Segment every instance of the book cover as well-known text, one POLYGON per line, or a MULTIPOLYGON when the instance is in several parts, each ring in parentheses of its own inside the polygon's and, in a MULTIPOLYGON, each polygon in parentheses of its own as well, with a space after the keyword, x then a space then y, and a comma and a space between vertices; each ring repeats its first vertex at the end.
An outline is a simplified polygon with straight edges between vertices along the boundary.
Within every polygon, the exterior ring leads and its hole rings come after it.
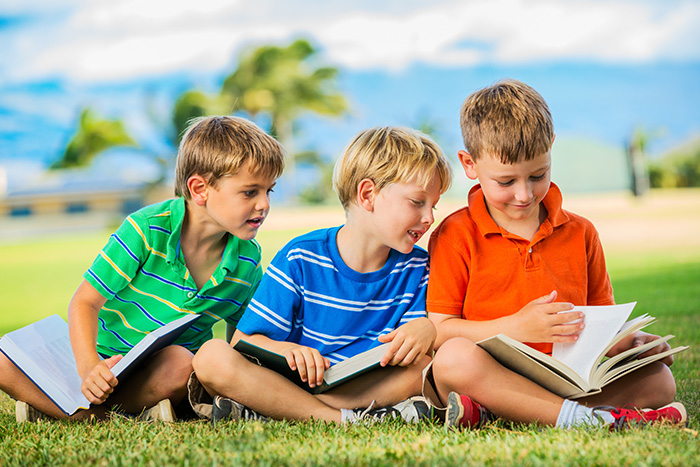
POLYGON ((284 356, 260 347, 240 339, 234 346, 235 350, 251 358, 261 365, 278 373, 308 392, 316 395, 327 391, 367 372, 380 367, 380 362, 388 347, 388 343, 380 345, 347 359, 332 366, 324 372, 324 384, 311 388, 308 383, 302 381, 298 372, 290 368, 284 356))

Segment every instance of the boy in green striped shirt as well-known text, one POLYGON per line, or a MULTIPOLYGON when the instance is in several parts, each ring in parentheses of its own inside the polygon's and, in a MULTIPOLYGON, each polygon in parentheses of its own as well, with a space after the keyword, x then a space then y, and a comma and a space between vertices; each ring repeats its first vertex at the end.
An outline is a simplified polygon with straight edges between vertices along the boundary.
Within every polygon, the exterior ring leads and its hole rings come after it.
MULTIPOLYGON (((260 247, 254 239, 269 210, 269 195, 283 169, 285 151, 277 141, 247 120, 235 117, 206 117, 194 121, 184 135, 177 157, 175 188, 176 198, 143 208, 129 216, 110 238, 89 269, 70 302, 68 315, 71 342, 82 384, 81 390, 93 407, 77 412, 72 418, 78 419, 94 415, 102 418, 111 407, 118 405, 125 413, 138 414, 145 411, 155 419, 174 420, 173 406, 184 399, 194 351, 212 336, 212 324, 222 319, 235 327, 262 276, 260 247), (124 381, 117 381, 110 369, 149 332, 188 313, 200 314, 198 321, 171 345, 158 352, 124 381)), ((1 389, 16 399, 17 421, 33 420, 43 414, 56 418, 67 417, 5 357, 0 361, 1 389)))

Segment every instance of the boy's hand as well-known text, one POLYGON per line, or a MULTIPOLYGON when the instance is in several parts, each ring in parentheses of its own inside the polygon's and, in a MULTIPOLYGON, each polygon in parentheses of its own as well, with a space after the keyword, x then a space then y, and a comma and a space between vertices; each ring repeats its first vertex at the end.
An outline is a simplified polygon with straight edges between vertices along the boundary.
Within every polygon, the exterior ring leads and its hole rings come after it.
POLYGON ((555 302, 558 293, 554 292, 534 300, 529 303, 512 316, 514 325, 510 336, 522 342, 539 342, 560 343, 575 342, 584 327, 583 319, 584 315, 580 312, 569 312, 575 306, 571 303, 555 302))
POLYGON ((83 379, 81 385, 81 390, 90 403, 98 405, 104 402, 113 391, 118 383, 117 378, 112 374, 111 369, 116 363, 122 359, 123 355, 115 355, 104 360, 102 360, 93 367, 83 379))
POLYGON ((324 372, 330 367, 330 361, 326 358, 322 356, 318 350, 313 348, 294 344, 282 352, 286 358, 288 364, 292 370, 298 370, 302 381, 307 382, 311 388, 322 385, 324 372))
POLYGON ((436 329, 432 322, 426 318, 417 318, 399 327, 388 334, 379 336, 378 340, 383 343, 390 342, 391 343, 380 363, 383 367, 387 365, 396 366, 407 366, 416 362, 419 356, 428 352, 431 348, 434 342, 436 335, 436 329))
MULTIPOLYGON (((611 348, 607 355, 609 358, 631 348, 638 347, 649 342, 660 339, 660 336, 647 333, 641 331, 637 331, 621 341, 611 348)), ((661 353, 670 349, 670 345, 664 341, 636 357, 640 359, 661 353)), ((674 360, 673 355, 669 355, 660 361, 668 366, 672 365, 674 360)))

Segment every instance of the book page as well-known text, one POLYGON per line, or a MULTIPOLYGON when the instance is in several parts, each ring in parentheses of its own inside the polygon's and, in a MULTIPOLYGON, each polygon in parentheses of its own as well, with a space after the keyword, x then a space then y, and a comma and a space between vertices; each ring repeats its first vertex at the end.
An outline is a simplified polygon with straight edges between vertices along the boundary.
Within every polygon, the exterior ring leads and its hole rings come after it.
POLYGON ((80 408, 88 408, 90 404, 80 390, 81 382, 70 343, 67 323, 56 314, 7 334, 1 339, 8 342, 6 347, 3 343, 3 350, 16 366, 55 403, 65 412, 70 415, 80 408))
POLYGON ((604 306, 593 306, 575 307, 573 311, 580 311, 584 313, 584 320, 585 326, 576 342, 563 344, 559 343, 554 343, 552 357, 564 363, 588 382, 593 369, 604 355, 605 349, 622 327, 631 313, 636 303, 618 305, 604 306))
POLYGON ((356 373, 361 370, 377 367, 382 358, 386 352, 390 344, 385 343, 349 358, 330 367, 324 374, 324 381, 328 384, 333 384, 346 378, 356 373))

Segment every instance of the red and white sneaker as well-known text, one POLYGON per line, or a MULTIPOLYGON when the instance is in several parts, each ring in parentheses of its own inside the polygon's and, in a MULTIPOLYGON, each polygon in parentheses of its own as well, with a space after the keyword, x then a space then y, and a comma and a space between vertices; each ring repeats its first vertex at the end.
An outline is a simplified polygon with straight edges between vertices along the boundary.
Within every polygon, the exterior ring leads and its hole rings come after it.
POLYGON ((688 417, 686 409, 682 403, 675 402, 658 409, 634 409, 616 408, 609 411, 615 420, 611 426, 611 430, 619 431, 631 427, 643 427, 649 425, 659 425, 663 424, 672 425, 680 425, 687 426, 688 421, 688 417))
POLYGON ((460 395, 455 392, 451 392, 448 397, 448 403, 444 423, 447 428, 466 428, 475 429, 481 427, 495 418, 486 408, 475 402, 465 395, 460 395))

